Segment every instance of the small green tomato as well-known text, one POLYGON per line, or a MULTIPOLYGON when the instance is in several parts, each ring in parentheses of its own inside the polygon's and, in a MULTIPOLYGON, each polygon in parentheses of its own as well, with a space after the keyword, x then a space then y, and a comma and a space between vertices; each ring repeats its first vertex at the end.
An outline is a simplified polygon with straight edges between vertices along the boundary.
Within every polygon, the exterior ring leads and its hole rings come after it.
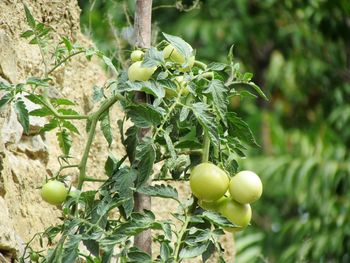
POLYGON ((158 67, 142 67, 142 61, 139 61, 135 62, 129 67, 128 72, 128 77, 130 81, 146 81, 150 78, 157 68, 158 67))
POLYGON ((220 202, 218 202, 218 212, 228 219, 230 222, 240 227, 235 228, 226 228, 225 230, 230 232, 234 232, 243 230, 250 222, 252 216, 252 212, 251 208, 249 204, 241 204, 228 197, 223 197, 225 198, 220 199, 220 202))
POLYGON ((42 189, 41 190, 41 195, 44 201, 45 201, 53 205, 58 205, 65 201, 68 193, 68 191, 65 186, 62 182, 56 180, 52 180, 43 185, 42 189))
POLYGON ((131 53, 130 57, 133 62, 139 61, 143 61, 142 60, 144 56, 144 52, 140 50, 135 50, 131 53))
POLYGON ((189 57, 188 60, 189 61, 186 61, 186 58, 174 47, 170 44, 164 48, 163 52, 163 56, 164 58, 179 64, 182 65, 187 62, 187 63, 187 67, 178 69, 181 71, 184 72, 190 71, 193 66, 195 61, 195 57, 193 56, 189 57))
POLYGON ((258 175, 251 171, 242 171, 238 173, 233 177, 232 177, 229 185, 229 189, 231 197, 238 202, 242 204, 253 203, 261 197, 263 189, 262 183, 258 175))
POLYGON ((190 177, 190 187, 194 195, 199 199, 207 202, 211 202, 215 201, 219 199, 224 195, 228 188, 229 183, 229 179, 226 173, 221 169, 217 166, 211 163, 201 163, 192 169, 190 177))

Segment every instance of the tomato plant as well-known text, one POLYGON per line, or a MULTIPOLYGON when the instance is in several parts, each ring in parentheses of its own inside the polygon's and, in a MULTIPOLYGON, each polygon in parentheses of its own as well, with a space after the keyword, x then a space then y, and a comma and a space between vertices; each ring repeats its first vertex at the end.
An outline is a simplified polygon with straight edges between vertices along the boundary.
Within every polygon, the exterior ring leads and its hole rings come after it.
POLYGON ((62 182, 56 180, 52 180, 43 185, 43 186, 41 190, 41 195, 43 199, 44 200, 49 203, 54 205, 58 205, 65 201, 65 200, 67 196, 68 192, 65 186, 62 182))
MULTIPOLYGON (((25 9, 29 29, 21 35, 41 50, 42 54, 54 50, 50 56, 43 56, 43 76, 30 77, 22 83, 12 84, 1 82, 0 88, 3 92, 0 105, 15 105, 24 131, 28 133, 30 116, 47 117, 48 121, 41 132, 56 132, 58 144, 62 151, 59 161, 60 166, 48 183, 42 187, 42 197, 51 204, 62 204, 62 222, 36 235, 32 240, 39 237, 41 245, 47 238, 47 246, 43 246, 45 253, 40 254, 41 262, 74 262, 78 260, 89 262, 109 262, 116 259, 122 262, 178 262, 199 256, 205 261, 216 251, 220 260, 224 262, 219 237, 224 234, 223 229, 240 229, 250 223, 251 211, 249 204, 240 204, 224 195, 229 187, 230 178, 238 169, 237 158, 244 156, 245 145, 257 146, 250 127, 239 115, 228 107, 230 97, 248 89, 253 90, 266 99, 260 88, 251 81, 252 74, 240 72, 238 63, 233 62, 232 47, 229 52, 227 63, 213 62, 207 65, 195 59, 192 46, 179 37, 163 33, 164 39, 159 45, 146 49, 142 60, 131 63, 128 69, 117 69, 109 58, 98 50, 81 46, 64 37, 57 42, 55 49, 48 49, 45 45, 53 45, 57 36, 43 24, 35 20, 26 6, 25 9), (96 108, 87 114, 78 113, 75 103, 67 98, 49 98, 45 89, 53 84, 53 72, 78 54, 84 54, 88 60, 93 56, 101 59, 114 74, 104 85, 94 88, 94 101, 96 108), (115 132, 120 132, 121 142, 125 148, 126 156, 116 156, 109 154, 104 167, 105 176, 101 179, 88 176, 87 165, 92 144, 99 126, 109 146, 113 143, 115 132), (179 211, 166 220, 159 220, 152 210, 134 211, 135 193, 175 200, 179 205, 179 211), (152 238, 160 247, 160 254, 155 258, 133 245, 134 237, 147 230, 154 230, 152 238), (72 133, 79 133, 72 120, 86 122, 87 139, 80 159, 71 157, 72 133), (179 180, 190 186, 193 193, 187 200, 180 200, 177 189, 164 182, 179 180), (117 103, 122 107, 124 116, 118 122, 118 131, 113 130, 110 121, 110 108, 117 103), (77 182, 70 185, 71 189, 76 188, 67 199, 67 189, 62 181, 66 181, 61 172, 68 168, 74 170, 77 182), (19 94, 38 105, 38 109, 29 112, 19 94), (83 187, 86 181, 95 181, 101 183, 97 189, 88 191, 83 187), (141 104, 134 98, 141 94, 147 99, 141 104), (166 90, 174 90, 174 96, 166 96, 166 90), (161 170, 154 171, 154 164, 161 165, 161 170), (54 61, 45 61, 46 57, 55 57, 54 61), (175 220, 180 224, 180 229, 175 229, 175 220), (151 181, 162 181, 162 183, 147 184, 151 181)), ((21 262, 26 259, 32 242, 28 242, 21 262)), ((233 197, 237 191, 233 182, 231 189, 233 197)), ((237 174, 232 180, 237 180, 237 174)))

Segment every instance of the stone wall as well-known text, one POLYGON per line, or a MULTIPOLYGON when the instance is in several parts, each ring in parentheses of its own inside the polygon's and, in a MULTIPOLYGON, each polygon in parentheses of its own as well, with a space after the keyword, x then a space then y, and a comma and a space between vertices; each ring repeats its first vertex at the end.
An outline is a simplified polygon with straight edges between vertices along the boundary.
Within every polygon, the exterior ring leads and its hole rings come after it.
MULTIPOLYGON (((60 153, 55 136, 55 131, 42 135, 38 134, 38 130, 45 124, 46 120, 41 118, 31 118, 30 136, 23 134, 23 130, 12 107, 5 107, 0 110, 0 262, 11 259, 20 254, 23 247, 23 241, 28 241, 36 233, 55 223, 60 213, 58 209, 42 201, 40 195, 40 188, 46 177, 57 171, 58 166, 57 157, 60 153)), ((40 76, 44 70, 39 49, 36 45, 29 45, 27 40, 20 37, 21 33, 29 29, 26 22, 23 1, 13 0, 1 0, 0 5, 0 79, 13 83, 18 83, 25 80, 29 76, 40 76)), ((103 83, 106 77, 100 65, 96 61, 88 62, 84 56, 78 56, 64 66, 59 68, 54 74, 54 91, 60 95, 68 97, 80 106, 76 107, 77 111, 87 113, 94 106, 90 100, 93 85, 103 83)), ((57 34, 67 35, 75 41, 85 46, 90 46, 93 44, 81 34, 79 24, 80 10, 76 1, 68 0, 53 1, 45 0, 28 1, 25 2, 37 20, 45 23, 53 27, 57 34)), ((98 131, 98 136, 94 142, 88 167, 90 176, 102 176, 103 171, 102 167, 108 153, 105 140, 98 131)), ((75 122, 82 135, 73 138, 73 149, 72 154, 78 158, 84 145, 85 123, 75 122)), ((117 137, 111 150, 117 153, 121 151, 117 137)), ((116 108, 112 114, 113 119, 119 118, 119 112, 116 108)), ((71 178, 75 180, 77 172, 76 170, 70 170, 71 178)))

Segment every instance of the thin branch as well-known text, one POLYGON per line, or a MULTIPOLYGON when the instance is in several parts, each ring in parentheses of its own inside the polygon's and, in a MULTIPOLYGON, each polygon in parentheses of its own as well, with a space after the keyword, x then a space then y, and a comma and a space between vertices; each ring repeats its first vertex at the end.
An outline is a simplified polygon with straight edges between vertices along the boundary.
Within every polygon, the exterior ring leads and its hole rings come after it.
POLYGON ((57 64, 51 69, 47 72, 47 75, 49 75, 60 66, 68 60, 74 56, 85 52, 86 51, 81 50, 81 51, 76 52, 69 55, 57 64))

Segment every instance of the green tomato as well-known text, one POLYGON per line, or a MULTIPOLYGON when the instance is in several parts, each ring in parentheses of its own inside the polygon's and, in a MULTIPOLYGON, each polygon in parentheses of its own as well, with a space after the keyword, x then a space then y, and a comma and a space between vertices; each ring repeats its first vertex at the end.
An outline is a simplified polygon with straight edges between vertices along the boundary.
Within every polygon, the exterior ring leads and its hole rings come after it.
POLYGON ((219 199, 224 195, 228 188, 229 183, 229 179, 226 173, 221 169, 215 165, 211 163, 201 163, 192 169, 190 177, 190 187, 193 194, 195 196, 199 199, 207 202, 211 202, 215 201, 219 199))
POLYGON ((149 79, 155 71, 157 67, 141 67, 142 61, 138 61, 136 62, 135 62, 129 67, 128 72, 128 76, 129 80, 134 81, 145 81, 149 80, 149 79))
POLYGON ((226 197, 221 197, 219 200, 211 202, 209 202, 202 200, 198 200, 198 205, 202 208, 206 210, 213 211, 218 211, 219 203, 226 197))
POLYGON ((39 258, 39 257, 38 253, 34 252, 32 252, 31 251, 30 256, 31 261, 38 262, 39 258))
POLYGON ((186 96, 190 93, 189 92, 187 85, 187 82, 185 81, 183 76, 176 76, 174 80, 177 87, 177 89, 176 90, 168 88, 165 88, 165 97, 168 98, 172 98, 176 97, 181 91, 181 95, 186 96))
POLYGON ((251 208, 249 204, 241 204, 228 197, 224 197, 222 200, 221 198, 219 203, 218 201, 218 209, 217 207, 218 212, 228 219, 229 221, 238 226, 240 227, 236 228, 228 228, 224 230, 231 232, 234 232, 242 230, 248 225, 250 221, 252 216, 252 212, 251 208))
POLYGON ((44 185, 43 186, 41 190, 41 195, 44 201, 45 201, 53 205, 58 205, 65 201, 68 193, 68 191, 65 186, 62 182, 55 180, 53 180, 48 182, 44 185))
POLYGON ((263 188, 262 183, 258 175, 251 171, 241 171, 234 176, 231 180, 229 185, 229 189, 231 197, 238 202, 242 204, 252 203, 260 198, 262 194, 263 188))
MULTIPOLYGON (((163 53, 163 57, 181 65, 183 65, 185 62, 186 64, 186 58, 174 47, 170 44, 164 48, 163 53)), ((187 67, 183 68, 178 69, 183 72, 190 71, 193 66, 195 61, 195 57, 194 56, 190 56, 192 57, 189 57, 187 63, 187 67)))
POLYGON ((181 92, 182 95, 187 96, 189 93, 188 85, 186 80, 185 80, 183 76, 178 76, 174 78, 176 79, 175 80, 177 87, 178 92, 181 92))
POLYGON ((139 61, 143 61, 142 60, 144 56, 144 52, 140 50, 135 50, 131 53, 130 57, 133 62, 139 61))

